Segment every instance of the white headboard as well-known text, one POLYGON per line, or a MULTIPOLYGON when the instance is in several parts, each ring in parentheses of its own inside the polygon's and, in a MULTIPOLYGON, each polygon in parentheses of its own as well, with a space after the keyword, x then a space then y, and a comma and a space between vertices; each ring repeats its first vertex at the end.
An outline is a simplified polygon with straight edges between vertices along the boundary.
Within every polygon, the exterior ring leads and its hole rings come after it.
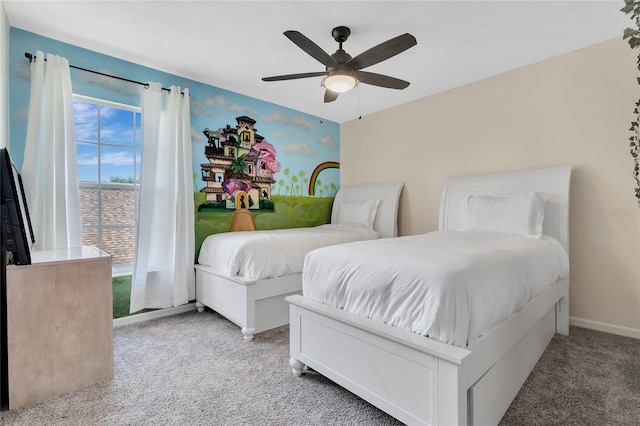
POLYGON ((396 237, 398 232, 397 229, 399 200, 404 183, 387 183, 381 184, 340 187, 334 199, 332 211, 331 222, 336 224, 337 218, 337 210, 336 206, 341 202, 364 201, 374 199, 380 200, 373 227, 383 238, 388 237, 396 237))
POLYGON ((460 200, 467 195, 495 195, 515 193, 525 191, 536 191, 552 195, 552 197, 545 207, 545 213, 543 225, 543 233, 556 239, 569 251, 569 196, 571 168, 567 167, 525 170, 501 173, 470 176, 453 177, 448 179, 442 191, 439 221, 439 230, 456 229, 459 222, 460 200))

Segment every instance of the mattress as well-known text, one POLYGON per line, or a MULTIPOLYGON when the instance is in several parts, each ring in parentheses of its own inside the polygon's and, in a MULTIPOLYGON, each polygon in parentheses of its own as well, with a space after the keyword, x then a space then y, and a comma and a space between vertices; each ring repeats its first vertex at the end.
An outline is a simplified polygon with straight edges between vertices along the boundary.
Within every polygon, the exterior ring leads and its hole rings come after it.
POLYGON ((550 237, 535 238, 494 232, 466 231, 439 231, 420 235, 346 244, 312 251, 305 258, 302 279, 304 296, 367 317, 454 345, 466 346, 520 309, 530 300, 550 285, 568 277, 569 265, 567 253, 558 241, 550 237))
POLYGON ((257 280, 283 276, 302 272, 304 257, 309 251, 326 246, 363 240, 377 239, 380 235, 371 228, 343 225, 337 225, 328 224, 315 227, 243 232, 230 232, 211 235, 204 240, 199 253, 198 263, 212 267, 218 272, 230 276, 239 276, 247 280, 257 280))

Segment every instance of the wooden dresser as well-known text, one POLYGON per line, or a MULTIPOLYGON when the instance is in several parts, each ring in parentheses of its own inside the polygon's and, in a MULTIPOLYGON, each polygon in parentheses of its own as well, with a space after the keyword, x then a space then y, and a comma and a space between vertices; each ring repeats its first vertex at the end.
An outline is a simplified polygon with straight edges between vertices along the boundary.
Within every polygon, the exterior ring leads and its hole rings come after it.
POLYGON ((37 401, 84 387, 113 377, 113 343, 111 257, 94 247, 85 246, 76 248, 32 252, 32 264, 27 266, 7 266, 7 335, 9 398, 9 409, 19 408, 37 401))

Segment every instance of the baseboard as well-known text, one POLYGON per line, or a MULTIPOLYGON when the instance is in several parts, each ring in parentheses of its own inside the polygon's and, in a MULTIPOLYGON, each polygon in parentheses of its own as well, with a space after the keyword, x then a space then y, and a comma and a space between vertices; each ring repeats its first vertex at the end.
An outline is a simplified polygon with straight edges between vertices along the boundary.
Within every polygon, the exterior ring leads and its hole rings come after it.
POLYGON ((171 308, 162 309, 115 319, 113 321, 113 326, 116 327, 138 323, 167 316, 188 312, 196 309, 195 302, 171 308))
MULTIPOLYGON (((113 320, 113 326, 115 327, 138 323, 140 322, 191 311, 196 309, 195 303, 188 303, 188 304, 176 307, 163 309, 139 314, 113 320)), ((640 339, 640 330, 631 328, 574 317, 570 317, 570 324, 576 326, 610 333, 618 335, 640 339)))
POLYGON ((610 333, 618 335, 640 339, 640 330, 632 328, 626 327, 605 323, 598 322, 574 317, 570 317, 570 324, 576 326, 610 333))

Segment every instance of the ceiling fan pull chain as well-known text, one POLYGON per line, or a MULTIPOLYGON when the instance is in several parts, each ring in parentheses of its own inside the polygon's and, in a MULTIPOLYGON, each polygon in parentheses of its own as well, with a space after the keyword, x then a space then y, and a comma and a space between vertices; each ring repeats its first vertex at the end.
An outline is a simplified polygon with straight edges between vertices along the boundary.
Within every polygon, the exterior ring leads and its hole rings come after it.
POLYGON ((362 88, 360 87, 358 88, 359 106, 359 118, 357 119, 361 120, 362 117, 361 112, 361 108, 362 104, 361 99, 361 94, 362 88))

